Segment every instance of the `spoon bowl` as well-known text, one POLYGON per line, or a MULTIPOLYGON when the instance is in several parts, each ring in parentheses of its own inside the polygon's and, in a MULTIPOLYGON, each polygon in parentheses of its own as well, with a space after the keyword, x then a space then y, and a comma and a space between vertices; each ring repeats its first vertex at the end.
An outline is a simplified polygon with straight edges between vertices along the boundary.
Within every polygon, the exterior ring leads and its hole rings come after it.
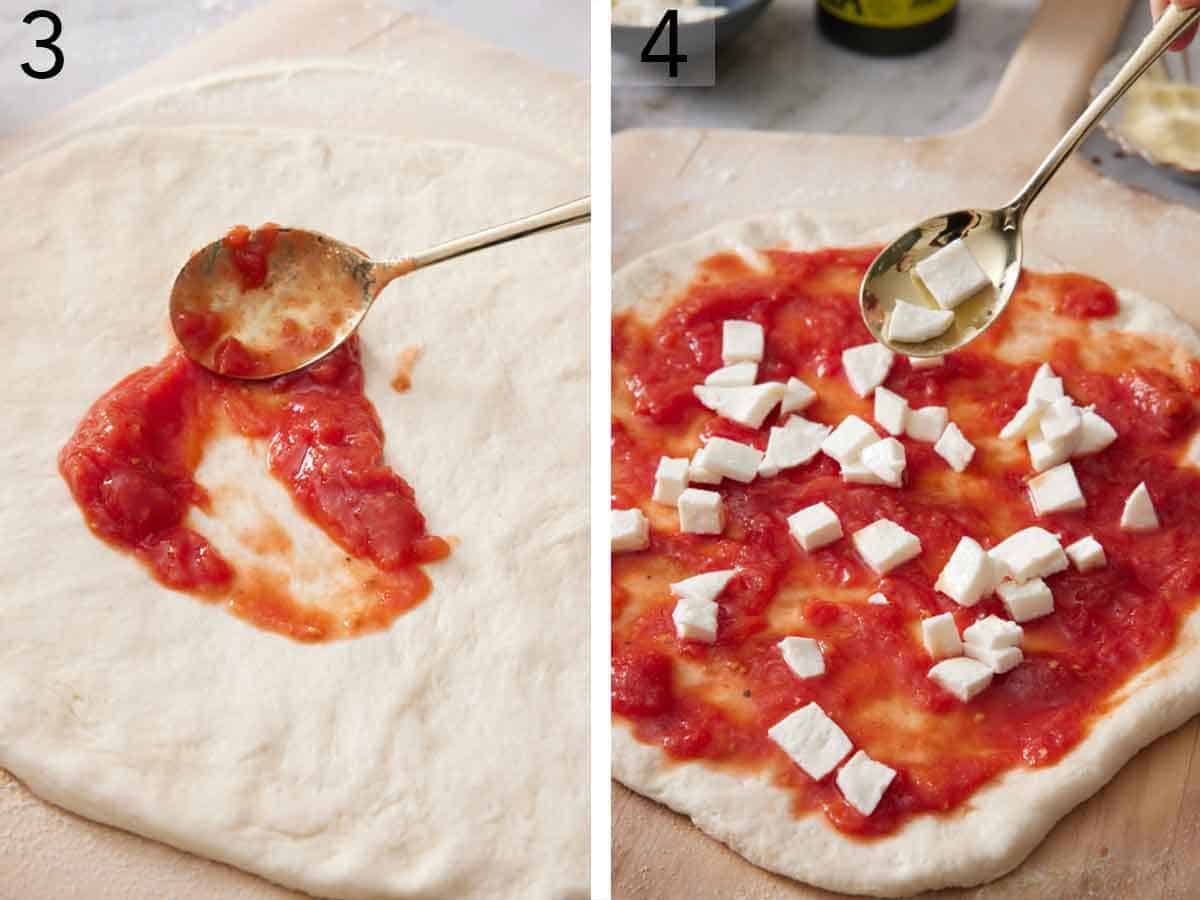
POLYGON ((944 354, 971 341, 986 329, 1003 311, 1013 294, 1021 271, 1022 245, 1019 217, 1010 210, 967 209, 933 217, 913 227, 885 248, 874 260, 861 284, 860 301, 864 321, 876 340, 907 356, 930 357, 944 354), (913 268, 922 260, 961 238, 992 282, 993 287, 979 292, 956 309, 954 324, 943 334, 922 343, 904 343, 887 340, 885 330, 887 319, 898 300, 935 309, 939 308, 930 294, 913 277, 913 268))

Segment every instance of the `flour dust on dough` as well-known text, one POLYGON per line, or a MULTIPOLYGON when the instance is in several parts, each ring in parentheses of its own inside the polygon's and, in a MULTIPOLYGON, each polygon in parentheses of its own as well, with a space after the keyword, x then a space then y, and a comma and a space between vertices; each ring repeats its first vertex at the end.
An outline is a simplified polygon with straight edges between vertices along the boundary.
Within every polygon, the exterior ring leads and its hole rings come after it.
MULTIPOLYGON (((716 771, 702 764, 671 761, 658 747, 641 743, 623 723, 614 723, 612 752, 615 777, 626 786, 691 818, 699 828, 762 868, 829 890, 886 897, 900 897, 951 886, 970 886, 999 877, 1019 865, 1063 816, 1102 787, 1143 747, 1200 713, 1200 611, 1183 623, 1175 648, 1124 687, 1115 706, 1076 748, 1051 768, 1012 770, 974 795, 969 806, 952 817, 921 816, 890 836, 870 841, 850 839, 832 827, 820 812, 797 818, 792 812, 790 795, 765 778, 743 777, 716 771)), ((756 249, 783 248, 801 251, 886 242, 905 227, 901 223, 879 228, 875 222, 851 216, 820 221, 797 211, 725 226, 635 260, 614 275, 613 306, 616 312, 630 311, 646 322, 655 321, 689 283, 699 262, 716 252, 734 252, 761 266, 756 249)), ((1120 291, 1121 309, 1111 327, 1157 336, 1165 343, 1178 342, 1177 358, 1200 353, 1200 335, 1167 307, 1128 291, 1120 291)), ((1064 268, 1058 261, 1034 257, 1029 267, 1047 270, 1064 268)))

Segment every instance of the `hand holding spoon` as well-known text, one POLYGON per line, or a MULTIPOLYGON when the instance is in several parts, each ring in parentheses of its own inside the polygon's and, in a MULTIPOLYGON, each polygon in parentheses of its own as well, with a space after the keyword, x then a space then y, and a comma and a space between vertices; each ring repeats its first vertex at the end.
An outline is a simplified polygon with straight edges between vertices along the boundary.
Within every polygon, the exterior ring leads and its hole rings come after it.
POLYGON ((1185 11, 1171 4, 1125 65, 1079 117, 1012 202, 999 210, 967 209, 932 217, 907 231, 876 256, 860 287, 860 307, 865 322, 875 339, 899 353, 915 357, 936 356, 957 349, 979 336, 999 317, 1013 295, 1021 270, 1023 253, 1021 229, 1025 213, 1053 175, 1101 119, 1134 83, 1192 25, 1200 19, 1200 9, 1185 11), (917 263, 960 238, 993 283, 955 309, 954 323, 941 335, 917 344, 891 341, 886 336, 886 323, 898 299, 923 307, 936 307, 931 298, 913 279, 913 268, 917 263))
POLYGON ((450 241, 410 257, 391 261, 374 261, 355 248, 317 232, 269 225, 252 232, 242 226, 192 255, 175 280, 170 299, 170 318, 175 333, 188 357, 218 374, 255 380, 275 377, 307 366, 336 349, 356 331, 379 294, 393 279, 427 266, 544 231, 589 221, 591 199, 586 197, 521 219, 450 241))

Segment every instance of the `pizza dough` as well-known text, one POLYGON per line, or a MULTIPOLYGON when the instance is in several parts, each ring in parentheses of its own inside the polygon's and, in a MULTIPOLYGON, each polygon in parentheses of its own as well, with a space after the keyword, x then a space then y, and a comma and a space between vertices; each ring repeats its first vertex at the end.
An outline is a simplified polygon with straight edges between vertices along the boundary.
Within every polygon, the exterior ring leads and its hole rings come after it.
MULTIPOLYGON (((578 897, 587 893, 588 805, 587 740, 587 441, 586 228, 559 231, 413 274, 388 288, 362 329, 367 392, 385 424, 387 463, 412 484, 433 531, 459 540, 449 560, 427 568, 435 586, 426 601, 378 634, 321 645, 303 645, 250 626, 219 608, 159 586, 141 565, 91 535, 56 469, 56 455, 88 406, 122 375, 160 358, 167 346, 166 297, 173 275, 192 249, 238 222, 273 220, 328 232, 385 258, 575 197, 586 191, 587 172, 573 160, 455 143, 388 140, 335 132, 171 128, 111 128, 76 138, 0 176, 0 191, 17 211, 0 240, 6 278, 2 306, 11 348, 2 365, 9 429, 0 467, 0 621, 0 762, 43 799, 321 896, 578 897), (399 395, 389 387, 397 353, 414 344, 424 348, 411 390, 399 395)), ((222 514, 197 524, 234 563, 264 555, 245 535, 272 518, 297 541, 290 567, 294 589, 315 599, 355 588, 329 571, 338 550, 296 510, 265 469, 265 448, 235 438, 214 446, 197 472, 222 514)))
MULTIPOLYGON (((672 761, 657 747, 641 743, 618 721, 613 728, 614 777, 631 788, 692 818, 696 825, 758 866, 826 889, 894 898, 949 886, 968 886, 996 878, 1020 864, 1062 816, 1102 787, 1141 748, 1200 712, 1200 611, 1185 622, 1174 650, 1124 687, 1115 710, 1095 726, 1085 740, 1052 768, 1013 770, 974 795, 964 809, 947 817, 920 816, 884 839, 854 841, 833 828, 820 812, 797 819, 790 810, 790 796, 764 778, 737 777, 694 763, 672 761)), ((755 248, 785 247, 799 251, 884 242, 903 228, 903 224, 883 227, 851 217, 818 222, 799 212, 726 226, 638 259, 614 275, 614 311, 632 310, 645 321, 654 321, 690 281, 697 263, 716 252, 734 251, 753 261, 755 248)), ((1178 365, 1200 352, 1200 336, 1166 307, 1129 292, 1120 291, 1121 311, 1108 327, 1155 335, 1178 365)), ((1026 264, 1035 269, 1062 269, 1056 261, 1036 258, 1026 264)), ((1029 356, 1039 354, 1044 336, 1028 337, 1029 356)))

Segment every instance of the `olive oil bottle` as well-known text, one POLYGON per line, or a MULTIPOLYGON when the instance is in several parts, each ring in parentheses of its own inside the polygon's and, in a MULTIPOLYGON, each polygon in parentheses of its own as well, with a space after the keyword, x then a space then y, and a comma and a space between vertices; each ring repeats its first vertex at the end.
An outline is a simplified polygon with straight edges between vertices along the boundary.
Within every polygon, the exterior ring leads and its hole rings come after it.
POLYGON ((832 40, 850 49, 873 55, 902 55, 918 52, 939 43, 951 33, 956 19, 958 0, 818 0, 818 22, 823 33, 832 40))

